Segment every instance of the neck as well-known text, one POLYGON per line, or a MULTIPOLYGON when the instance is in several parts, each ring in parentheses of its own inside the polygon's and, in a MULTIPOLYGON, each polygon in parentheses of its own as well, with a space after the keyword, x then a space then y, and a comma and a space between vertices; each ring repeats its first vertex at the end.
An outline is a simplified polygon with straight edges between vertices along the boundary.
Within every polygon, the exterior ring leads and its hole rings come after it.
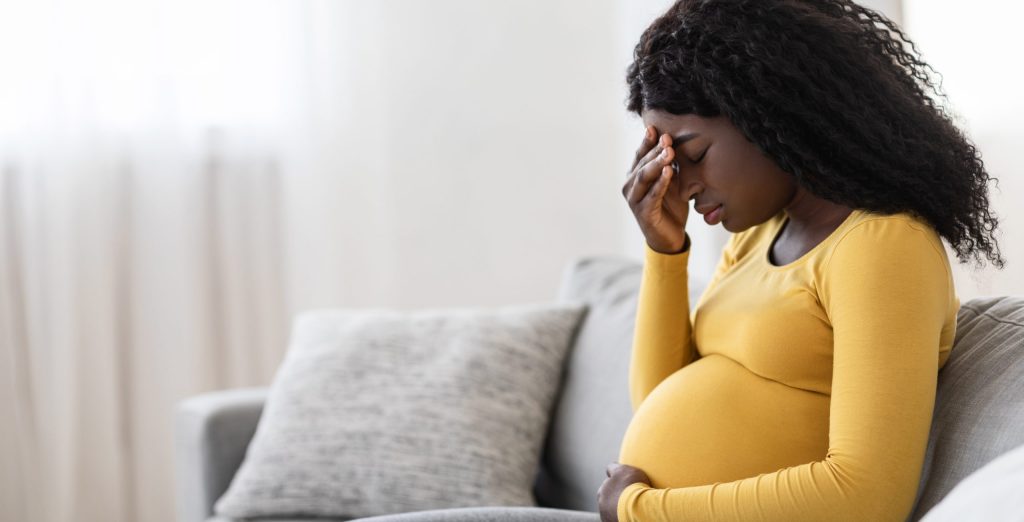
POLYGON ((793 197, 784 209, 791 225, 797 230, 807 230, 819 227, 832 225, 845 219, 853 209, 847 206, 838 204, 813 195, 802 187, 798 187, 793 197))

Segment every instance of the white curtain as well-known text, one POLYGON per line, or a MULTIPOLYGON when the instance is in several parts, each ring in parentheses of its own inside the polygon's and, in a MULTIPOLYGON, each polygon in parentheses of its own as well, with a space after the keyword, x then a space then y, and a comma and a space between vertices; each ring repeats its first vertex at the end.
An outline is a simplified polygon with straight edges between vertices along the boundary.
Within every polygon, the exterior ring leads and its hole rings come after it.
POLYGON ((618 191, 641 126, 623 112, 625 65, 614 1, 301 1, 34 0, 0 6, 0 521, 169 521, 174 519, 172 424, 175 403, 190 395, 209 390, 268 383, 285 350, 290 319, 299 310, 322 306, 486 306, 552 299, 564 264, 575 255, 640 254, 639 243, 623 240, 631 219, 618 191))
POLYGON ((7 521, 99 520, 172 520, 171 413, 176 400, 201 390, 264 383, 271 376, 285 346, 281 177, 284 81, 292 72, 285 55, 296 42, 286 32, 302 30, 293 11, 271 3, 238 5, 67 1, 6 4, 0 10, 0 232, 0 412, 0 519, 7 521), (234 23, 250 31, 228 41, 217 37, 234 23))

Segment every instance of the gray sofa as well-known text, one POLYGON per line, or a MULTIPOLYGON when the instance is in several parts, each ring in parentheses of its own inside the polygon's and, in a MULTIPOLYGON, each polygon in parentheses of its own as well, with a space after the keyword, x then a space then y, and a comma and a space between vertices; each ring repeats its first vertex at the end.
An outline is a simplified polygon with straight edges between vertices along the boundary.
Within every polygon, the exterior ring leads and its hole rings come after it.
MULTIPOLYGON (((589 304, 564 369, 562 385, 553 409, 542 459, 539 463, 534 492, 539 508, 489 507, 457 508, 358 519, 376 522, 479 521, 598 521, 596 493, 605 477, 605 465, 617 459, 621 438, 632 415, 627 386, 631 343, 642 264, 628 258, 591 257, 574 260, 564 268, 558 299, 589 304)), ((1024 443, 1024 299, 1012 297, 974 299, 961 305, 955 347, 940 375, 936 409, 915 511, 909 520, 918 520, 966 476, 998 456, 1024 443)), ((240 389, 205 394, 182 401, 176 414, 176 437, 179 520, 190 522, 211 521, 227 522, 212 516, 213 503, 225 491, 240 464, 260 416, 267 389, 240 389)), ((695 302, 703 284, 691 282, 691 302, 695 302)))

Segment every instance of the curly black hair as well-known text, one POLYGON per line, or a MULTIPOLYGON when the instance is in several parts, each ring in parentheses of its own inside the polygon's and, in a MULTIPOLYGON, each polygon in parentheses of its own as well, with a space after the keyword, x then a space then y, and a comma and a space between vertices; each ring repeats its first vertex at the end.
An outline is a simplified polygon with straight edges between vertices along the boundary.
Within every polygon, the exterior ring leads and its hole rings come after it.
POLYGON ((679 0, 643 32, 627 71, 628 110, 640 114, 644 109, 710 117, 724 114, 748 138, 809 192, 832 202, 886 214, 907 212, 928 222, 952 247, 962 263, 973 258, 980 267, 986 258, 1000 269, 1005 265, 994 236, 998 221, 989 208, 988 181, 999 183, 986 172, 979 151, 952 121, 952 116, 929 96, 930 91, 943 98, 940 75, 937 85, 928 73, 935 70, 919 58, 919 51, 895 23, 879 13, 848 0, 679 0))

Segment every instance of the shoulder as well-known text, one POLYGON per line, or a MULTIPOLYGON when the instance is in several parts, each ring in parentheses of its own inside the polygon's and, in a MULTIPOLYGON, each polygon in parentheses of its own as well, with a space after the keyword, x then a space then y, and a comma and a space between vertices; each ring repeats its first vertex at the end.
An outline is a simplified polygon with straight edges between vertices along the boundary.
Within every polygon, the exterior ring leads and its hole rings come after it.
POLYGON ((886 215, 857 210, 858 215, 852 217, 828 247, 821 265, 816 267, 815 284, 822 304, 834 324, 845 317, 842 311, 859 310, 860 316, 882 313, 895 314, 913 310, 914 314, 953 324, 958 306, 950 264, 940 237, 934 228, 918 217, 904 213, 886 215))
POLYGON ((858 294, 888 295, 896 299, 918 295, 937 300, 937 304, 945 302, 943 298, 953 292, 952 270, 940 237, 932 227, 920 218, 906 213, 884 215, 858 210, 827 248, 816 276, 819 289, 826 301, 833 296, 858 294))
POLYGON ((936 264, 948 267, 948 259, 940 237, 934 229, 922 219, 908 213, 883 214, 862 210, 855 210, 836 238, 824 251, 825 268, 840 262, 854 262, 864 265, 870 265, 879 263, 892 264, 899 262, 913 264, 936 264))

